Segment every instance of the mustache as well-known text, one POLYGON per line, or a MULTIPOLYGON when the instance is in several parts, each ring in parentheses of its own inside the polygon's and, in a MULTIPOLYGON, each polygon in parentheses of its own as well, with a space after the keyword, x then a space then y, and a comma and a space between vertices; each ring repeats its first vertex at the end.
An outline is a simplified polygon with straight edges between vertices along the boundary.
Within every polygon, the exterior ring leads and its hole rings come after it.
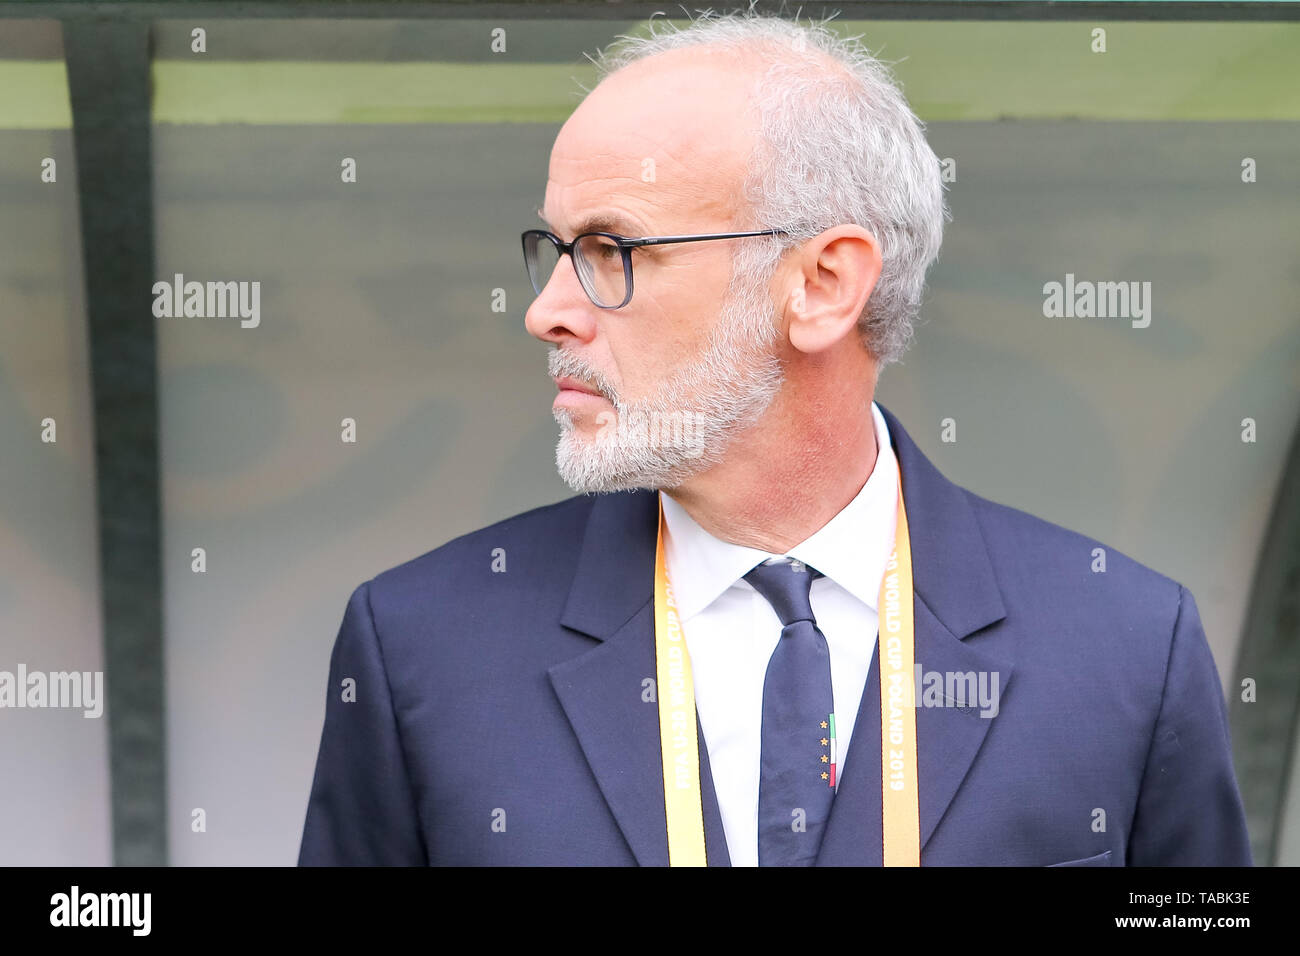
POLYGON ((569 377, 577 380, 588 386, 613 403, 618 405, 618 394, 613 385, 601 371, 574 353, 557 347, 548 355, 548 372, 552 378, 569 377))

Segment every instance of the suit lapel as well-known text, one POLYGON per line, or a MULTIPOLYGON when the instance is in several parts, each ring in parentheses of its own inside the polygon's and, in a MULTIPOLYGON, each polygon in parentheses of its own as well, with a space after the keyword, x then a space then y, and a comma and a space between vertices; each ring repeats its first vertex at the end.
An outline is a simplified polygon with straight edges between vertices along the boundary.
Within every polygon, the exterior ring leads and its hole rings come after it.
MULTIPOLYGON (((998 673, 999 690, 1004 692, 1013 670, 1012 662, 994 657, 963 641, 966 637, 1006 616, 983 538, 965 491, 947 481, 922 454, 893 415, 881 406, 900 468, 911 539, 915 593, 915 662, 925 671, 960 674, 998 673)), ((882 798, 879 645, 877 641, 840 783, 817 861, 818 865, 882 865, 882 798)), ((958 790, 993 721, 980 716, 978 707, 957 708, 948 700, 943 707, 918 707, 916 711, 922 863, 928 842, 958 790)))
MULTIPOLYGON (((657 705, 643 699, 644 679, 655 677, 652 588, 658 499, 653 492, 636 492, 597 496, 592 505, 576 573, 560 623, 599 641, 590 649, 549 669, 550 680, 606 801, 639 865, 668 865, 666 825, 657 705)), ((700 731, 702 798, 708 864, 729 865, 721 818, 709 767, 706 744, 700 731)))

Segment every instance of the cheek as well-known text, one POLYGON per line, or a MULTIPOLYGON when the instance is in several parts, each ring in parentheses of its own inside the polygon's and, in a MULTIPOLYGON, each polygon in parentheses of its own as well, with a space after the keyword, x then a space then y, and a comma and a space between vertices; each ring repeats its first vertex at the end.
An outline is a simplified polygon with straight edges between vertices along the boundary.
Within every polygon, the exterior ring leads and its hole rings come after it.
POLYGON ((684 258, 669 265, 658 264, 637 271, 633 301, 627 309, 614 313, 617 323, 607 323, 605 327, 620 379, 630 399, 650 395, 658 383, 678 368, 697 359, 707 345, 709 333, 720 317, 730 265, 689 261, 684 258))
POLYGON ((688 322, 680 321, 670 326, 665 318, 642 326, 648 334, 635 333, 623 337, 616 348, 618 374, 622 384, 623 393, 628 400, 639 400, 653 395, 665 379, 670 377, 680 368, 696 360, 706 345, 705 334, 688 322))

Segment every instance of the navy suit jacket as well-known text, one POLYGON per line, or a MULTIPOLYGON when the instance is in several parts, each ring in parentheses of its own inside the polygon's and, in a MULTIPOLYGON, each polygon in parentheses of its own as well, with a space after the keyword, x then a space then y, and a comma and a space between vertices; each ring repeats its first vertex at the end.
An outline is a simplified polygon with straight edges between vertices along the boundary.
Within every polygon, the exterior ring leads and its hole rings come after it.
MULTIPOLYGON (((655 493, 641 491, 569 498, 466 535, 358 586, 349 601, 331 659, 325 719, 300 851, 299 864, 664 865, 668 862, 657 712, 644 683, 655 674, 652 588, 658 506, 655 493)), ((917 708, 922 865, 1250 865, 1248 838, 1232 765, 1224 696, 1192 595, 1180 584, 1106 547, 1104 573, 1092 570, 1098 542, 975 495, 944 479, 893 416, 882 408, 900 465, 914 560, 916 661, 928 672, 998 672, 1001 696, 996 717, 953 706, 917 708)), ((880 672, 876 653, 817 864, 881 865, 880 672)), ((701 732, 702 794, 708 863, 728 864, 726 842, 701 732)))

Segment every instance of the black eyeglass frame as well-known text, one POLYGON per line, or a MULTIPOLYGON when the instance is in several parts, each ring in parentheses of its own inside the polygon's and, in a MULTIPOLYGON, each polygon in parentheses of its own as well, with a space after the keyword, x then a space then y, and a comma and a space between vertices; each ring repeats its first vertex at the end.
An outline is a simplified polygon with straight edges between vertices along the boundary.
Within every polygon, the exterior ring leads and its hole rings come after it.
POLYGON ((600 309, 613 310, 625 307, 631 300, 633 293, 633 273, 631 257, 631 250, 645 246, 765 236, 784 236, 789 234, 782 230, 767 230, 744 232, 631 238, 605 232, 590 232, 577 235, 572 241, 566 242, 547 230, 535 229, 523 231, 521 237, 526 268, 530 281, 537 295, 543 291, 537 288, 536 273, 536 258, 529 255, 529 236, 548 239, 557 250, 557 265, 560 257, 568 254, 573 262, 573 249, 583 239, 594 235, 612 240, 620 250, 625 280, 626 295, 619 304, 610 306, 602 305, 597 299, 580 269, 574 268, 580 283, 591 302, 600 309))

